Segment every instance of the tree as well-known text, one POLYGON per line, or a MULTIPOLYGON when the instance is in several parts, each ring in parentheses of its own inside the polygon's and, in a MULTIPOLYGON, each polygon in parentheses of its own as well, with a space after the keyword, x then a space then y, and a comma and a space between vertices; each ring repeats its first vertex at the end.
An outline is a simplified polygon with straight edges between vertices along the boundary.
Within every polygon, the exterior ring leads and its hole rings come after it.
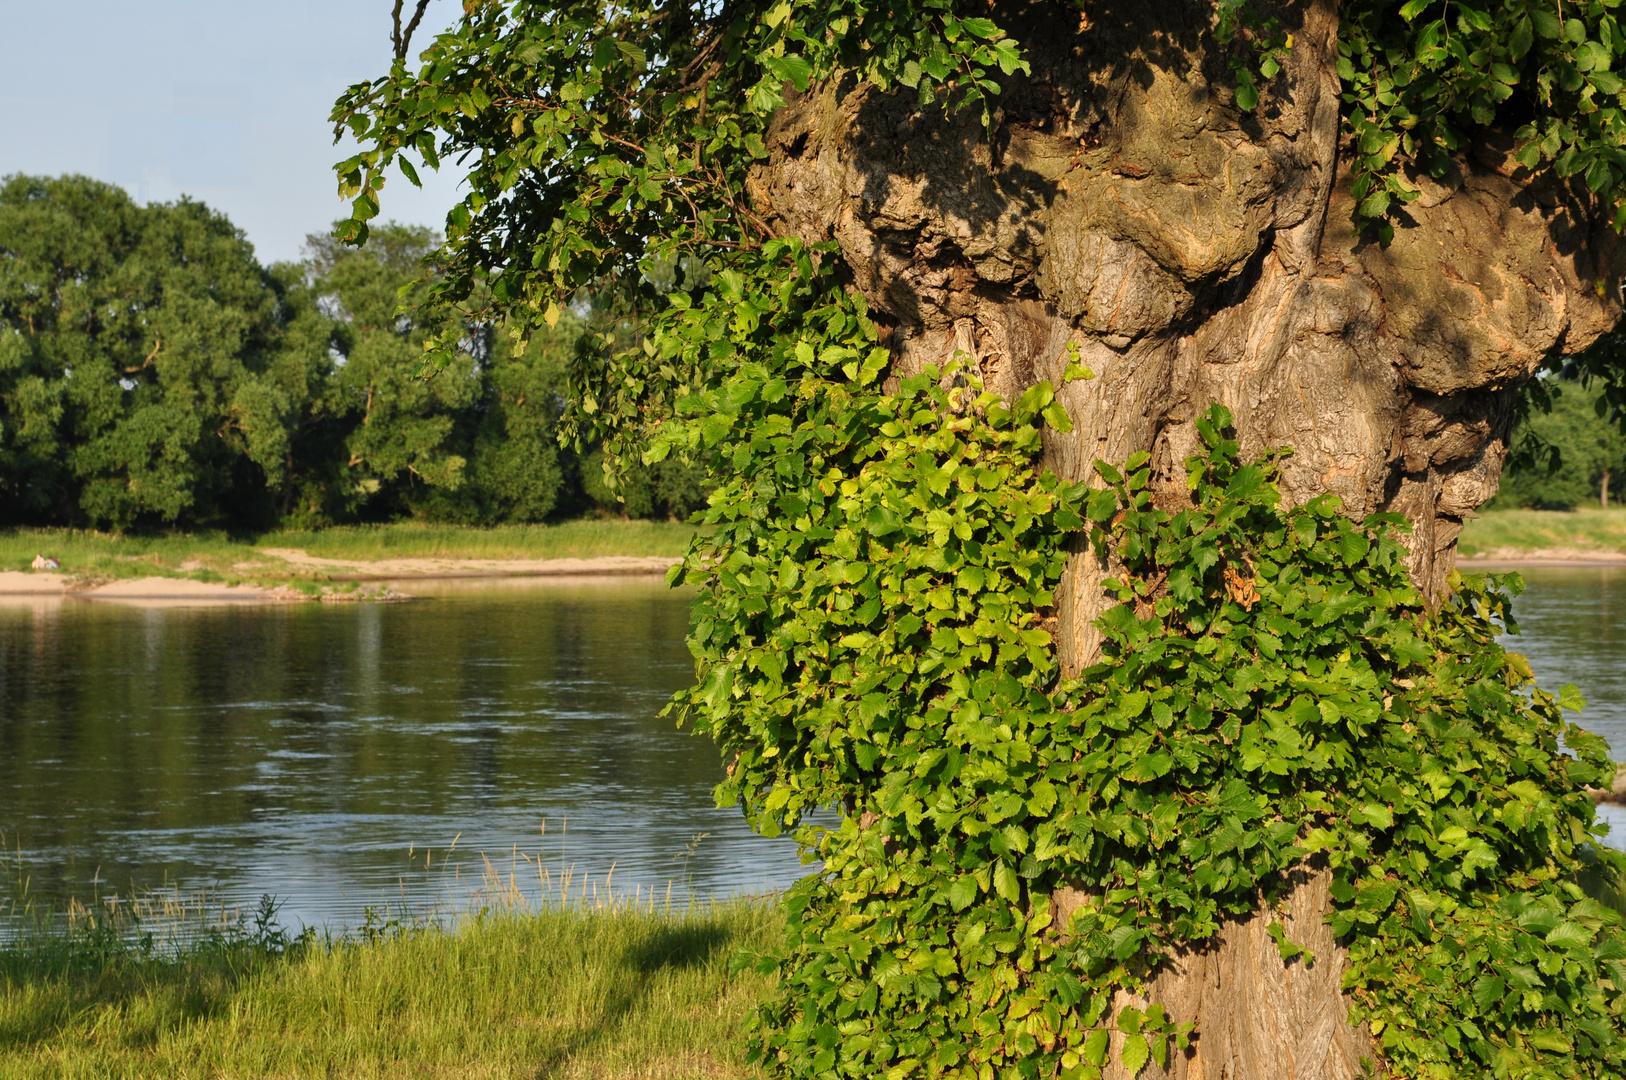
POLYGON ((391 225, 378 229, 367 248, 354 252, 321 235, 310 237, 310 293, 337 325, 332 348, 334 358, 316 414, 336 420, 337 427, 317 446, 307 474, 323 494, 304 501, 325 507, 331 519, 392 517, 404 513, 428 519, 476 524, 542 521, 554 512, 566 483, 555 430, 563 397, 563 362, 582 330, 581 319, 570 316, 518 351, 498 327, 429 307, 399 313, 400 291, 422 290, 435 271, 425 260, 440 244, 428 228, 391 225), (442 332, 456 341, 457 363, 434 379, 423 378, 424 344, 442 332))
POLYGON ((563 400, 564 362, 584 325, 571 315, 525 353, 489 325, 458 321, 436 311, 425 326, 398 314, 398 290, 420 288, 439 238, 423 228, 381 226, 368 250, 357 253, 317 236, 304 263, 262 268, 241 234, 224 217, 195 202, 139 207, 117 188, 88 179, 11 177, 0 189, 0 482, 6 523, 258 529, 411 515, 472 523, 543 520, 573 492, 554 432, 563 400), (430 382, 421 378, 424 342, 443 330, 455 334, 463 364, 430 382))
POLYGON ((712 463, 718 485, 684 579, 703 585, 691 637, 701 680, 681 711, 723 744, 733 797, 764 832, 797 827, 827 868, 793 895, 780 998, 762 1011, 756 1044, 769 1070, 784 1075, 1356 1075, 1372 1064, 1403 1075, 1615 1075, 1621 1063, 1617 918, 1581 894, 1591 810, 1580 785, 1605 778, 1607 759, 1493 642, 1499 598, 1453 576, 1462 517, 1495 494, 1521 384, 1552 359, 1587 350, 1619 320, 1622 34, 1605 3, 1101 3, 541 4, 470 1, 462 24, 335 107, 365 148, 338 168, 356 209, 341 238, 364 243, 389 168, 465 160, 470 194, 450 215, 438 303, 548 326, 577 289, 617 291, 649 313, 635 341, 577 364, 566 422, 629 462, 694 454, 712 463), (644 268, 704 262, 663 297, 644 268), (839 830, 809 828, 802 815, 821 803, 844 811, 839 830))
POLYGON ((1619 502, 1618 480, 1626 463, 1626 436, 1597 408, 1603 397, 1601 390, 1567 383, 1558 387, 1559 395, 1547 411, 1533 413, 1524 423, 1527 433, 1559 452, 1557 471, 1549 470, 1545 461, 1506 470, 1495 504, 1570 510, 1593 502, 1607 508, 1611 492, 1619 502))
POLYGON ((241 232, 196 201, 137 208, 120 189, 78 176, 49 180, 16 176, 0 185, 0 444, 0 476, 7 492, 5 516, 14 521, 106 524, 121 529, 135 524, 259 516, 253 473, 277 467, 285 442, 286 394, 260 377, 272 362, 279 336, 277 287, 256 262, 241 232))

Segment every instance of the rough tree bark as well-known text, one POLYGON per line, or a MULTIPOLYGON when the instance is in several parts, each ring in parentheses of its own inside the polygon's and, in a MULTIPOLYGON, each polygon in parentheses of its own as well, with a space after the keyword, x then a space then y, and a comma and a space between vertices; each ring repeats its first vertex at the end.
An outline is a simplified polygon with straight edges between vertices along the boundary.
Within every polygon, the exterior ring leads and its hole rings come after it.
MULTIPOLYGON (((1496 492, 1518 386, 1550 356, 1582 350, 1618 321, 1626 258, 1602 208, 1578 184, 1525 174, 1511 162, 1506 131, 1481 130, 1445 183, 1414 177, 1425 194, 1406 208, 1388 248, 1353 235, 1336 66, 1337 0, 1284 4, 1275 11, 1294 36, 1289 63, 1251 115, 1235 108, 1225 53, 1212 36, 1213 0, 1089 0, 1085 4, 996 2, 990 14, 1023 43, 1034 69, 999 96, 991 133, 972 110, 947 120, 905 90, 886 93, 849 78, 814 88, 775 117, 769 158, 753 175, 751 197, 785 234, 836 240, 855 284, 889 323, 897 375, 966 353, 995 390, 1012 394, 1045 377, 1059 385, 1070 341, 1097 377, 1060 391, 1075 430, 1047 439, 1047 462, 1064 478, 1086 478, 1092 462, 1150 449, 1165 501, 1184 499, 1182 460, 1197 444, 1191 418, 1215 400, 1231 408, 1245 454, 1291 445, 1282 490, 1295 503, 1333 491, 1351 516, 1398 510, 1413 523, 1411 573, 1432 599, 1443 595, 1463 521, 1496 492)), ((1171 1063, 1170 1075, 1192 1079, 1354 1078, 1375 1048, 1346 1022, 1340 990, 1342 954, 1321 920, 1329 908, 1324 874, 1297 874, 1286 912, 1230 924, 1218 940, 1166 964, 1148 992, 1181 1019, 1200 1022, 1196 1049, 1171 1063), (1277 918, 1319 958, 1315 966, 1283 965, 1263 926, 1277 918)), ((1057 637, 1065 664, 1075 671, 1097 654, 1103 568, 1082 551, 1073 558, 1058 597, 1057 637)))

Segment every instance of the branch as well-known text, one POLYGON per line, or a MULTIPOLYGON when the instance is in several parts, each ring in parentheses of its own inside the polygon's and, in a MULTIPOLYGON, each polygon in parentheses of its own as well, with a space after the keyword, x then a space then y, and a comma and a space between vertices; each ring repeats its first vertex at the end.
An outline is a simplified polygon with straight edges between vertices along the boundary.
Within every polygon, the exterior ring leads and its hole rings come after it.
POLYGON ((395 0, 392 15, 393 22, 392 41, 396 60, 405 60, 412 36, 419 25, 430 0, 416 0, 415 11, 403 33, 401 19, 404 0, 395 0))

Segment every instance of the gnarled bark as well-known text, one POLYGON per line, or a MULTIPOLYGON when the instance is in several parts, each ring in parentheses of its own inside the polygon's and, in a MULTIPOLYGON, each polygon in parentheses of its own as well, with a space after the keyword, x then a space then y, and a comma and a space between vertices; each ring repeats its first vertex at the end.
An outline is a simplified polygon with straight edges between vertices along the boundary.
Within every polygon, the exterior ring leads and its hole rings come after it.
MULTIPOLYGON (((855 284, 891 324, 897 375, 965 353, 994 389, 1011 395, 1044 378, 1059 386, 1071 343, 1097 377, 1061 388, 1075 430, 1047 436, 1047 462, 1064 478, 1088 478, 1093 463, 1149 450, 1167 502, 1185 499, 1182 461, 1197 445, 1191 419, 1214 400, 1231 408, 1245 455, 1291 445, 1281 487, 1294 503, 1332 491, 1352 516, 1396 510, 1413 522, 1411 573, 1430 597, 1442 596, 1464 519, 1495 493, 1512 423, 1513 394, 1550 356, 1583 350, 1619 319, 1626 258, 1602 208, 1581 185, 1516 169, 1505 133, 1484 130, 1444 183, 1417 176, 1424 195, 1404 208, 1387 248, 1355 235, 1339 118, 1335 0, 1280 5, 1274 12, 1295 38, 1286 67, 1251 115, 1235 109, 1225 53, 1212 37, 1212 0, 1090 0, 1084 4, 995 3, 993 16, 1023 43, 1034 71, 1006 88, 988 132, 973 109, 947 119, 905 90, 885 93, 851 78, 818 87, 784 107, 774 121, 768 161, 752 175, 753 199, 784 233, 837 242, 855 284)), ((1259 916, 1239 923, 1208 949, 1167 965, 1151 992, 1184 1020, 1202 1019, 1201 1050, 1172 1069, 1187 1078, 1355 1077, 1361 1037, 1347 1029, 1338 991, 1343 956, 1329 938, 1313 974, 1282 964, 1259 916), (1255 1007, 1282 987, 1283 1012, 1255 1007)), ((1103 568, 1083 552, 1073 558, 1058 597, 1058 640, 1065 665, 1076 671, 1097 654, 1103 568)), ((1308 937, 1326 909, 1324 880, 1310 875, 1290 895, 1308 937)))

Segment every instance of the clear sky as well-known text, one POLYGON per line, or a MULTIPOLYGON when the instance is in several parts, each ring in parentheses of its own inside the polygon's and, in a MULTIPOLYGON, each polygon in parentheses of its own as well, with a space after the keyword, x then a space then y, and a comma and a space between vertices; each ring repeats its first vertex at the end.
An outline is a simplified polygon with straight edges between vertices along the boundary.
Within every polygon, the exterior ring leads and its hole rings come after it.
MULTIPOLYGON (((220 210, 246 232, 262 262, 296 259, 308 233, 325 230, 348 209, 338 198, 332 165, 350 151, 334 145, 327 117, 333 101, 348 84, 386 73, 390 57, 390 0, 0 0, 0 175, 81 173, 121 185, 140 201, 169 201, 186 194, 220 210)), ((422 192, 393 171, 382 196, 382 217, 439 227, 456 197, 456 174, 422 172, 422 192)), ((413 41, 415 54, 462 12, 459 0, 433 0, 413 41)))

